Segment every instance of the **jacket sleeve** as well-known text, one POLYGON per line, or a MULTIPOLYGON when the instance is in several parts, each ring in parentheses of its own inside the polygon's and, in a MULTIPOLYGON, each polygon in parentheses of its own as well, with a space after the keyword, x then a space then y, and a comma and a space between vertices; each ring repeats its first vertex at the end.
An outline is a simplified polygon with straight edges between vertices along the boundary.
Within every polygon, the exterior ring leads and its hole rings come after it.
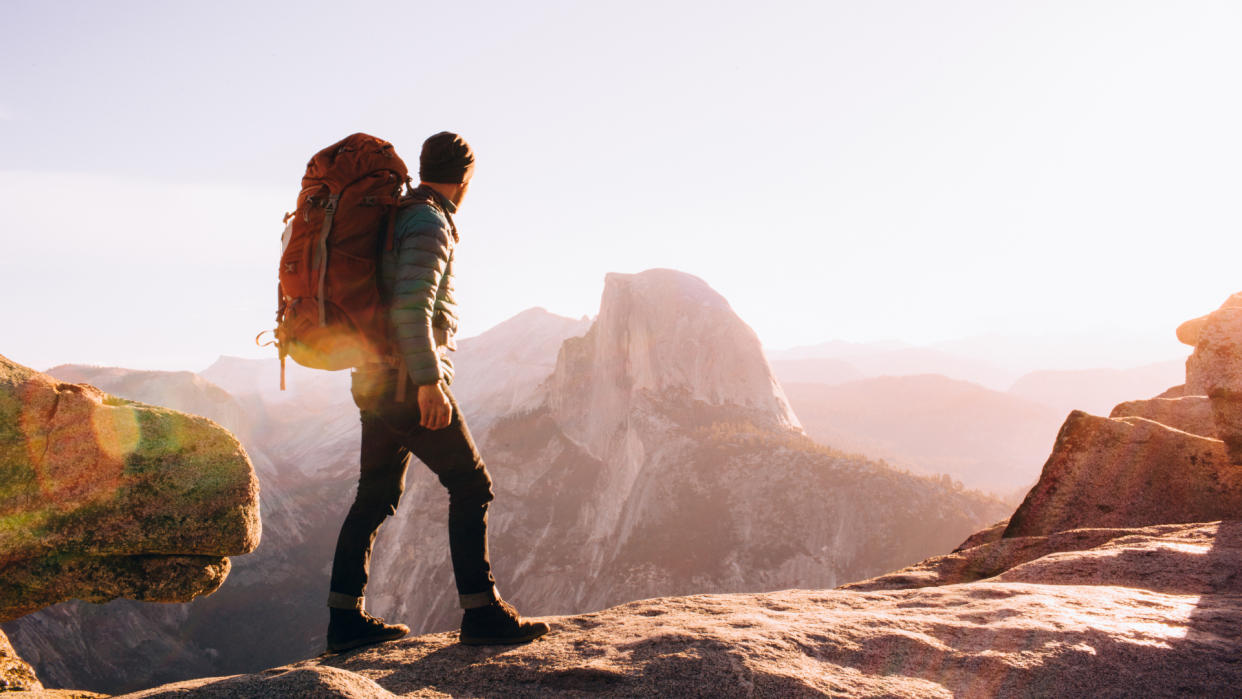
POLYGON ((417 215, 400 222, 397 233, 398 247, 396 257, 391 315, 398 350, 403 357, 414 385, 430 385, 446 378, 446 370, 441 364, 433 333, 433 319, 440 286, 446 273, 452 253, 449 230, 434 216, 417 215))
POLYGON ((459 322, 456 302, 453 294, 454 290, 453 281, 453 254, 451 252, 438 290, 434 306, 433 325, 437 325, 445 330, 446 342, 446 347, 451 350, 457 349, 454 337, 457 331, 459 322))

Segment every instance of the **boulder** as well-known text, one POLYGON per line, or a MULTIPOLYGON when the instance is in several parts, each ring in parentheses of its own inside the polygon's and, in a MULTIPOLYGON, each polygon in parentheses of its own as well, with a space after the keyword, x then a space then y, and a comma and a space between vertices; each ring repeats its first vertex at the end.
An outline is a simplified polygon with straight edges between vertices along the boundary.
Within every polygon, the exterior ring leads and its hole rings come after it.
POLYGON ((1242 510, 1242 470, 1232 464, 1221 440, 1193 435, 1140 417, 1104 418, 1074 410, 1063 425, 1040 478, 1010 519, 1005 538, 1040 535, 1080 528, 1124 528, 1166 523, 1201 522, 1237 517, 1242 510))
POLYGON ((1207 316, 1200 329, 1194 351, 1187 361, 1186 389, 1187 395, 1210 395, 1216 388, 1242 392, 1242 292, 1233 295, 1217 310, 1207 316))
POLYGON ((1217 435, 1226 443, 1232 462, 1242 465, 1242 292, 1233 295, 1217 310, 1203 317, 1189 321, 1178 329, 1179 339, 1187 340, 1194 339, 1195 350, 1188 359, 1186 389, 1187 394, 1209 396, 1217 435))
POLYGON ((1210 401, 1207 396, 1185 396, 1174 398, 1157 398, 1124 402, 1114 407, 1109 418, 1140 417, 1186 432, 1204 437, 1217 438, 1217 430, 1210 401))
POLYGON ((1208 316, 1204 315, 1184 322, 1176 329, 1176 335, 1179 341, 1194 348, 1199 342, 1203 327, 1207 320, 1208 316))
POLYGON ((251 552, 259 542, 258 483, 246 453, 230 433, 207 419, 112 397, 88 385, 62 383, 0 356, 0 621, 6 621, 71 598, 100 602, 120 597, 151 601, 186 601, 217 589, 230 570, 226 556, 251 552))

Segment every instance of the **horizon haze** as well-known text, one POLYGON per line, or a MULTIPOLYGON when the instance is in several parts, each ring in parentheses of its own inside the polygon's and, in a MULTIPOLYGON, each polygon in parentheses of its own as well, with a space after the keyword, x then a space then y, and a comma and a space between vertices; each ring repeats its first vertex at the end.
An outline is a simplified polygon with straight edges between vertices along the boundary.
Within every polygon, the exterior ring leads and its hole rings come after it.
POLYGON ((721 292, 770 349, 897 338, 917 346, 973 348, 999 336, 998 353, 1038 368, 1131 367, 1185 355, 1168 329, 1212 309, 1236 288, 1242 178, 1242 93, 1226 89, 1242 61, 1242 6, 1232 3, 1089 2, 1033 5, 1019 2, 699 3, 356 3, 355 20, 408 28, 409 41, 376 41, 368 32, 338 32, 340 10, 326 2, 175 4, 8 1, 0 48, 0 203, 6 211, 0 294, 10 303, 0 350, 33 367, 78 362, 160 369, 202 368, 221 355, 268 357, 251 339, 272 324, 280 218, 293 204, 306 158, 349 133, 364 131, 389 139, 413 166, 423 137, 446 128, 464 134, 479 155, 477 176, 462 212, 457 275, 464 338, 534 306, 577 319, 597 306, 605 274, 663 267, 694 273, 721 292), (316 61, 326 45, 343 61, 316 61))

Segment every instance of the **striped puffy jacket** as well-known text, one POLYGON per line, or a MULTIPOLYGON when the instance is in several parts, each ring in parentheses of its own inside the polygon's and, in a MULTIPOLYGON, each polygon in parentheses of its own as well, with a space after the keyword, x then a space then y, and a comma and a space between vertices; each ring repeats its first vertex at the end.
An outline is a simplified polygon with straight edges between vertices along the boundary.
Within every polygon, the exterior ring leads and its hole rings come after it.
POLYGON ((431 193, 441 208, 426 204, 411 205, 400 210, 394 227, 394 243, 391 250, 385 250, 381 262, 381 286, 391 303, 390 317, 398 352, 404 360, 414 385, 434 384, 441 380, 450 385, 453 377, 453 364, 446 351, 456 349, 454 337, 458 327, 458 313, 453 294, 452 262, 456 243, 456 234, 451 217, 456 208, 451 202, 437 193, 431 193))

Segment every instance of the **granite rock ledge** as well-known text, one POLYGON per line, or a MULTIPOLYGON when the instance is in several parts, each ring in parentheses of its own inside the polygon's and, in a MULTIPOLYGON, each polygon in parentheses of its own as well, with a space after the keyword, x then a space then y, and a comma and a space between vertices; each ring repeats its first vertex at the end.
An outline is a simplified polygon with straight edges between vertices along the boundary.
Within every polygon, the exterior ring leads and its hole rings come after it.
POLYGON ((158 602, 187 601, 217 589, 230 571, 227 556, 248 553, 257 547, 260 536, 257 477, 244 450, 229 432, 207 419, 112 397, 88 385, 63 383, 0 356, 0 621, 10 620, 67 599, 101 602, 121 597, 158 602))

